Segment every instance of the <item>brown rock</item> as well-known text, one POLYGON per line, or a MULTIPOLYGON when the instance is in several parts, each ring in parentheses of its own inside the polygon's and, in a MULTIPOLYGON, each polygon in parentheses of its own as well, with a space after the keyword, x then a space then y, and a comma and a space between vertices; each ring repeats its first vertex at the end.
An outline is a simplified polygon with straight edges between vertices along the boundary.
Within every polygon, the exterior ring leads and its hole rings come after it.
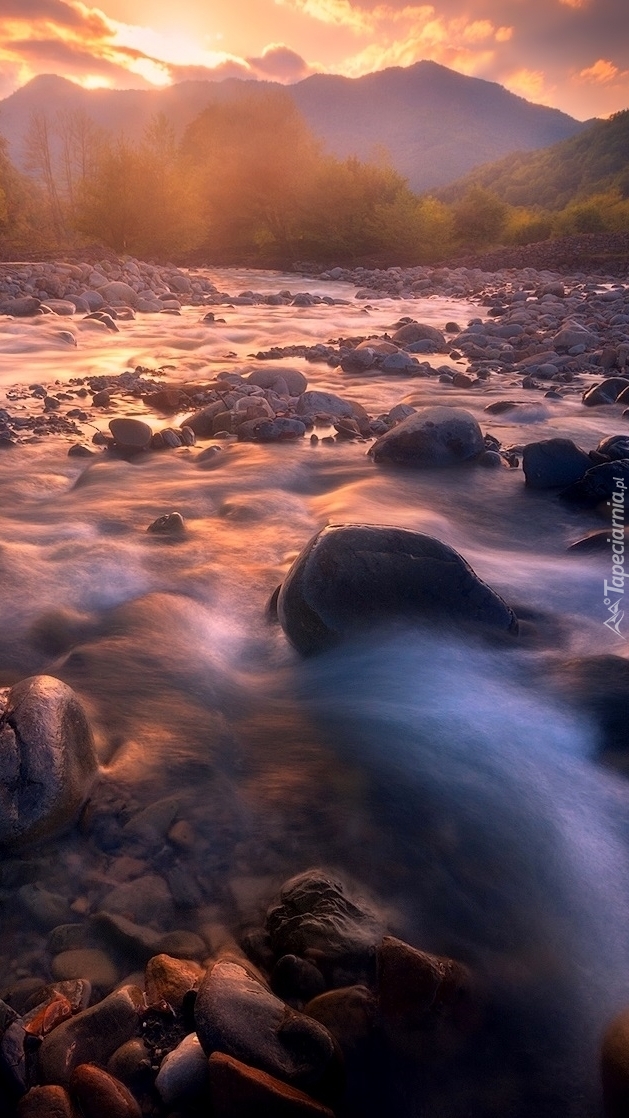
POLYGON ((73 1106, 71 1098, 66 1089, 58 1085, 34 1086, 20 1100, 17 1110, 17 1118, 76 1118, 76 1112, 73 1106))
POLYGON ((56 955, 52 962, 52 968, 53 977, 58 980, 87 979, 94 986, 108 991, 112 989, 120 979, 117 969, 107 954, 99 949, 83 948, 65 951, 56 955))
POLYGON ((610 1023, 603 1037, 601 1057, 601 1069, 605 1112, 608 1118, 625 1118, 629 1111, 629 1010, 625 1010, 610 1023))
POLYGON ((457 1002, 469 981, 469 975, 465 967, 454 960, 437 956, 420 951, 401 941, 388 936, 383 939, 378 951, 378 992, 381 1012, 387 1023, 413 1029, 422 1026, 430 1016, 457 1002))
POLYGON ((251 1068, 237 1060, 222 1053, 214 1052, 209 1061, 209 1070, 213 1111, 217 1118, 333 1118, 333 1112, 301 1091, 276 1079, 265 1072, 251 1068))
POLYGON ((374 1026, 377 1004, 375 997, 367 987, 359 985, 329 991, 315 997, 304 1007, 304 1013, 312 1017, 325 1027, 337 1041, 344 1055, 354 1051, 369 1037, 374 1026))
POLYGON ((177 959, 165 954, 159 954, 150 959, 146 967, 145 976, 145 985, 147 1000, 151 1004, 164 1000, 176 1010, 181 1009, 185 995, 197 986, 204 973, 203 968, 197 963, 190 960, 177 959))
POLYGON ((78 1101, 84 1118, 141 1118, 141 1111, 138 1103, 125 1085, 102 1069, 90 1064, 82 1064, 76 1068, 71 1077, 70 1087, 78 1101))
POLYGON ((144 998, 140 989, 134 986, 124 986, 111 994, 100 1002, 59 1025, 43 1041, 39 1051, 39 1065, 40 1077, 44 1082, 67 1085, 74 1069, 88 1060, 97 1060, 104 1065, 117 1048, 135 1035, 139 1025, 139 1012, 144 1006, 144 998))

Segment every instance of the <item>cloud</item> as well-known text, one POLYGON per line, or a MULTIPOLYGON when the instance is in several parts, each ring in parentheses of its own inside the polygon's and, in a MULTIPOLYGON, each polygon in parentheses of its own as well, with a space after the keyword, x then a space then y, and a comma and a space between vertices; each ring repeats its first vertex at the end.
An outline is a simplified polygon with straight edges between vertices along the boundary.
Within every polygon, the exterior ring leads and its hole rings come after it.
POLYGON ((629 70, 621 71, 616 65, 605 59, 599 59, 591 66, 580 71, 579 77, 587 81, 599 83, 607 83, 629 76, 629 70))
POLYGON ((283 82, 295 82, 309 75, 313 70, 299 54, 283 44, 269 44, 262 52, 261 56, 248 58, 247 63, 257 74, 283 82))

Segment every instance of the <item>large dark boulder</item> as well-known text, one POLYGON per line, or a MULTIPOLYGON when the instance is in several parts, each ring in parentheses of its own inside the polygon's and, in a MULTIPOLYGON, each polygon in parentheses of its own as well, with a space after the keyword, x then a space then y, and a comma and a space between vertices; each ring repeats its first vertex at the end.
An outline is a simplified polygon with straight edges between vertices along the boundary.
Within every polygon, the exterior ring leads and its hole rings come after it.
POLYGON ((596 384, 585 390, 582 397, 582 401, 585 406, 592 406, 609 405, 615 403, 620 395, 624 390, 629 388, 629 379, 618 377, 610 377, 596 384))
POLYGON ((625 493, 629 483, 629 459, 620 459, 615 461, 605 462, 593 467, 586 472, 581 479, 573 483, 559 494, 561 498, 571 503, 588 507, 593 507, 604 501, 609 501, 614 493, 619 492, 625 493))
POLYGON ((501 597, 482 581, 454 549, 432 537, 401 528, 359 525, 333 525, 325 528, 309 541, 291 567, 280 589, 277 606, 279 620, 291 643, 303 654, 317 653, 336 644, 345 636, 367 626, 401 618, 407 621, 426 621, 440 625, 517 632, 517 618, 501 597))
POLYGON ((527 444, 523 452, 523 469, 527 487, 537 489, 560 488, 565 487, 581 479, 588 469, 592 468, 592 462, 588 455, 570 439, 554 438, 527 444))
POLYGON ((97 774, 97 763, 91 730, 83 708, 71 688, 56 678, 35 675, 20 682, 9 691, 0 719, 0 843, 16 846, 49 836, 73 821, 87 797, 97 774))
POLYGON ((380 437, 372 447, 370 453, 376 462, 385 462, 416 467, 439 467, 456 465, 477 458, 484 451, 484 441, 480 427, 473 415, 461 408, 442 406, 421 408, 380 437))

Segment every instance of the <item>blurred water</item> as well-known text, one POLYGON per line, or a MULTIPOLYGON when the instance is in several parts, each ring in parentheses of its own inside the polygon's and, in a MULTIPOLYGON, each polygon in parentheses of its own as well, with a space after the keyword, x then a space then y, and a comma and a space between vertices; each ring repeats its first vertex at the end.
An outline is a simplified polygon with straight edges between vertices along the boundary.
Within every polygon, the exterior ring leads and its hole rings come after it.
MULTIPOLYGON (((204 905, 235 931, 257 916, 241 899, 243 881, 259 883, 261 904, 290 873, 321 863, 356 882, 382 906, 392 931, 427 949, 454 955, 470 965, 488 1001, 487 1019, 471 1048, 434 1083, 417 1085, 408 1071, 399 1076, 396 1115, 593 1115, 598 1112, 597 1045, 601 1027, 629 998, 627 842, 628 804, 625 782, 595 765, 596 729, 553 703, 532 680, 556 656, 625 650, 601 623, 601 589, 606 559, 566 556, 566 544, 603 523, 544 494, 525 492, 521 471, 466 470, 431 474, 379 469, 366 455, 366 444, 226 445, 210 468, 198 461, 196 447, 128 463, 104 457, 85 466, 59 440, 20 447, 0 457, 0 686, 41 670, 60 676, 78 691, 93 721, 106 785, 136 807, 176 794, 197 838, 185 865, 201 884, 204 905), (523 615, 533 618, 534 639, 498 652, 429 632, 371 634, 355 645, 303 664, 265 614, 266 602, 301 547, 323 524, 345 522, 395 524, 435 535, 453 546, 523 615), (176 543, 146 533, 149 522, 175 508, 186 518, 187 535, 176 543)), ((0 321, 0 383, 4 388, 167 364, 166 380, 209 379, 219 368, 250 369, 256 349, 383 330, 405 313, 442 327, 453 316, 464 324, 478 309, 450 301, 383 301, 366 313, 350 288, 244 273, 220 276, 228 290, 325 290, 352 299, 350 307, 216 308, 226 324, 204 325, 200 310, 185 310, 180 319, 139 317, 112 336, 70 319, 76 347, 49 325, 0 321)), ((484 404, 506 392, 509 375, 478 396, 432 382, 349 377, 337 370, 290 359, 316 385, 356 399, 374 415, 400 401, 463 403, 504 443, 568 434, 588 448, 615 429, 612 418, 580 409, 577 398, 530 411, 526 425, 482 414, 484 404)), ((37 852, 37 881, 89 912, 106 907, 119 848, 99 848, 80 832, 37 852)), ((0 962, 6 978, 46 971, 45 934, 25 925, 5 894, 0 962)), ((196 927, 193 911, 170 917, 172 926, 196 927)))

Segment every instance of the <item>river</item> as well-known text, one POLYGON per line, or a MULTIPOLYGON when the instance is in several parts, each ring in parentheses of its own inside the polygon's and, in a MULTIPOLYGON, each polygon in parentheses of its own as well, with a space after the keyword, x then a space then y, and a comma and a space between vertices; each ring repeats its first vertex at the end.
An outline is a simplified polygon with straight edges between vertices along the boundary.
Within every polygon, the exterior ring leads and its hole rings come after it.
MULTIPOLYGON (((319 864, 336 873, 380 908, 391 932, 420 947, 465 961, 487 994, 487 1017, 465 1054, 426 1084, 409 1070, 386 1082, 388 1104, 363 1098, 361 1114, 408 1116, 596 1115, 599 1111, 597 1052, 602 1027, 629 1002, 629 799, 625 778, 597 764, 597 728, 551 697, 543 685, 547 664, 588 653, 624 653, 624 641, 604 626, 603 586, 609 556, 566 553, 566 547, 602 521, 524 486, 521 470, 402 471, 375 466, 364 442, 263 444, 224 441, 216 459, 197 461, 200 446, 123 461, 106 454, 97 462, 68 457, 69 440, 61 438, 33 441, 0 455, 0 686, 42 671, 58 676, 78 691, 94 727, 102 770, 98 831, 85 828, 5 863, 0 968, 4 982, 47 973, 46 931, 26 920, 13 896, 28 881, 65 898, 74 920, 99 910, 120 882, 114 867, 128 852, 116 826, 133 809, 173 796, 195 839, 181 860, 202 894, 198 907, 239 937, 290 875, 319 864), (266 613, 268 599, 304 543, 325 523, 394 524, 433 535, 451 545, 531 624, 516 649, 494 649, 419 629, 372 633, 341 649, 304 662, 266 613), (146 533, 153 519, 175 509, 186 519, 187 534, 176 542, 146 533)), ((0 321, 0 387, 19 408, 19 385, 58 383, 143 366, 171 379, 206 382, 219 370, 252 371, 257 350, 386 330, 403 314, 440 327, 484 314, 476 304, 444 299, 358 301, 351 285, 225 270, 215 280, 228 291, 306 290, 349 300, 344 306, 212 308, 225 323, 206 324, 199 308, 184 308, 180 317, 138 315, 113 334, 78 320, 0 321), (78 344, 58 336, 70 328, 78 344)), ((431 380, 356 375, 291 357, 313 386, 356 400, 374 416, 399 402, 459 404, 506 446, 561 435, 590 448, 619 427, 605 409, 582 409, 578 392, 559 403, 508 387, 527 406, 518 422, 482 412, 487 403, 506 394, 504 379, 476 394, 431 380)), ((104 432, 113 414, 148 416, 142 405, 127 399, 95 420, 104 432)), ((196 928, 199 915, 194 906, 164 918, 166 926, 196 928)), ((158 850, 149 869, 160 871, 165 854, 158 850)))

